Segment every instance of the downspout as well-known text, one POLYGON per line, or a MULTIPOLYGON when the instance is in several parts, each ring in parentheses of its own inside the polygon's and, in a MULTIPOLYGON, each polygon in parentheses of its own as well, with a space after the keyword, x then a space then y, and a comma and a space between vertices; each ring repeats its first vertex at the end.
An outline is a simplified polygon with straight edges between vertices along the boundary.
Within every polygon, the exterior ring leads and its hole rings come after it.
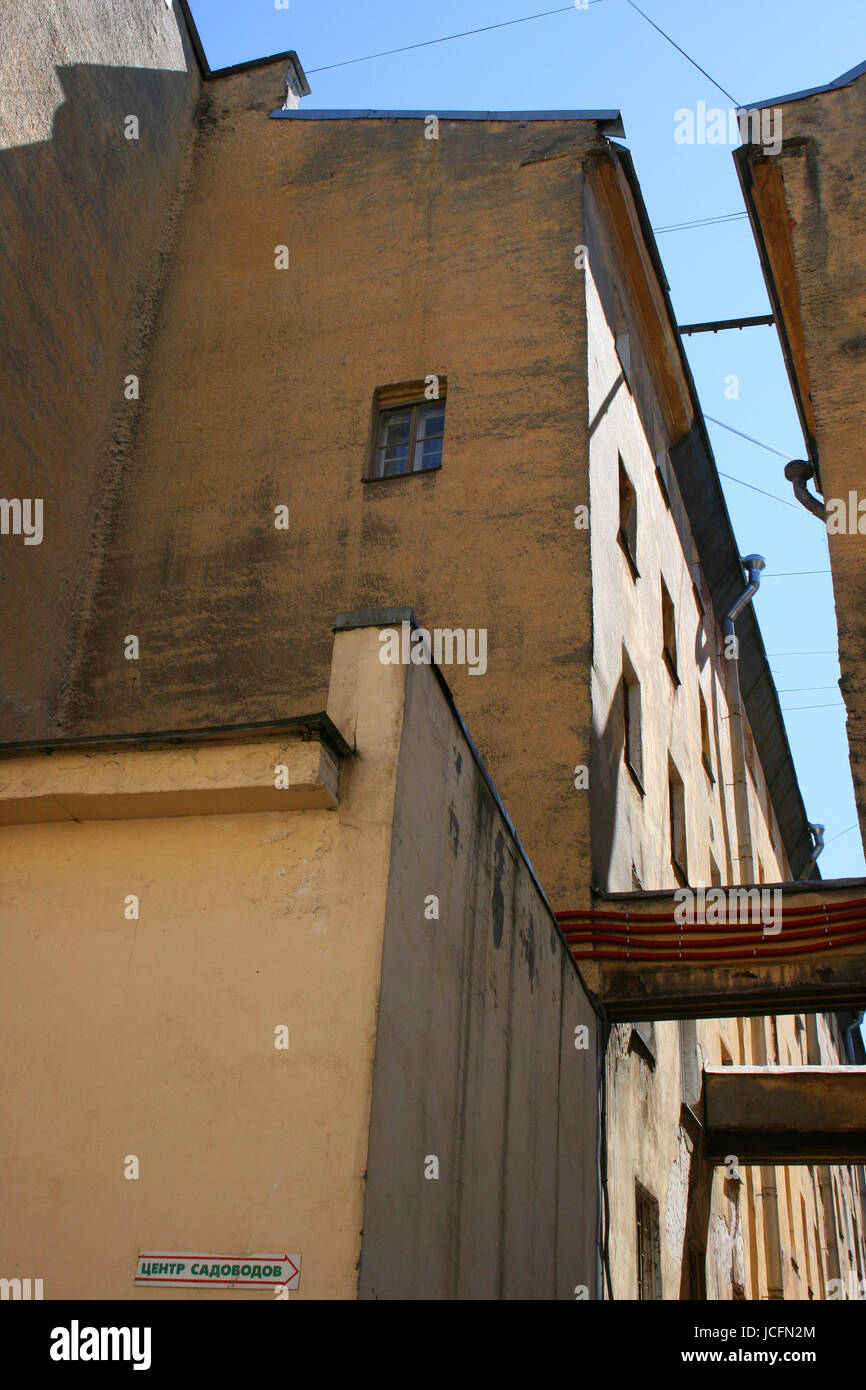
POLYGON ((812 494, 808 491, 807 482, 815 476, 815 469, 813 464, 805 460, 796 459, 786 464, 784 471, 786 479, 792 483, 796 498, 806 509, 825 523, 827 518, 825 506, 812 494))
POLYGON ((808 827, 812 836, 813 844, 812 853, 808 862, 800 876, 800 880, 808 880, 813 869, 825 846, 824 838, 825 826, 817 823, 808 823, 808 827))
MULTIPOLYGON (((759 1167, 761 1210, 768 1300, 775 1301, 784 1299, 785 1284, 775 1166, 763 1164, 759 1167)), ((767 1067, 768 1059, 764 1017, 752 1017, 751 1022, 752 1048, 752 1063, 760 1067, 767 1067)))
POLYGON ((737 884, 752 884, 755 880, 754 860, 751 836, 742 706, 739 676, 739 651, 734 627, 736 620, 752 600, 760 585, 760 575, 766 565, 764 558, 758 555, 749 555, 741 561, 748 575, 747 587, 725 616, 722 627, 725 643, 725 656, 728 662, 726 674, 726 694, 728 709, 733 775, 735 818, 737 837, 737 884), (735 638, 729 655, 729 638, 735 638))

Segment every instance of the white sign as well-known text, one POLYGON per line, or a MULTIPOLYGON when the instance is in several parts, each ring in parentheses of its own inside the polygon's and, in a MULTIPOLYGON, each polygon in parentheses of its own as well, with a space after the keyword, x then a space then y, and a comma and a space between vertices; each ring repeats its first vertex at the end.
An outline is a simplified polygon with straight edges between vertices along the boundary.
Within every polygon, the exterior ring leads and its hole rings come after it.
POLYGON ((282 1286, 290 1290, 299 1288, 301 1254, 227 1255, 166 1252, 143 1252, 139 1254, 134 1282, 140 1286, 164 1286, 186 1288, 202 1288, 209 1287, 235 1289, 282 1286))

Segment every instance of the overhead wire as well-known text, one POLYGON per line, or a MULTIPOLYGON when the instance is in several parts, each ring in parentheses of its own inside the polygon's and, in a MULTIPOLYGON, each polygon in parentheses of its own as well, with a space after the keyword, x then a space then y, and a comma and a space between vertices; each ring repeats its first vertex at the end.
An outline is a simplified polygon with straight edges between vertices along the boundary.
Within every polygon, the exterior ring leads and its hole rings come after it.
POLYGON ((736 98, 715 79, 699 64, 664 30, 657 24, 631 0, 627 0, 628 4, 670 44, 694 67, 738 107, 742 104, 736 98))
MULTIPOLYGON (((558 8, 484 26, 474 29, 411 44, 389 50, 363 56, 307 70, 310 75, 415 50, 425 47, 524 23, 562 13, 575 12, 576 8, 573 3, 558 8)), ((587 0, 588 5, 603 3, 605 0, 587 0)))
POLYGON ((791 707, 782 707, 783 715, 792 712, 796 712, 802 710, 811 710, 831 708, 835 708, 844 710, 847 707, 842 703, 823 704, 791 707))
POLYGON ((859 828, 859 822, 856 822, 845 830, 834 835, 825 840, 825 847, 834 840, 850 833, 851 831, 859 828))
POLYGON ((763 442, 752 436, 745 433, 714 417, 704 414, 705 420, 709 421, 770 452, 788 461, 792 460, 794 456, 791 454, 780 450, 763 442))
POLYGON ((744 211, 730 214, 681 222, 676 224, 652 228, 653 233, 657 235, 663 233, 723 224, 734 222, 747 218, 748 213, 744 211))
POLYGON ((798 504, 792 503, 774 493, 769 492, 734 476, 720 470, 718 470, 719 476, 725 478, 749 489, 757 492, 782 504, 793 508, 798 513, 802 511, 804 515, 809 515, 798 504))

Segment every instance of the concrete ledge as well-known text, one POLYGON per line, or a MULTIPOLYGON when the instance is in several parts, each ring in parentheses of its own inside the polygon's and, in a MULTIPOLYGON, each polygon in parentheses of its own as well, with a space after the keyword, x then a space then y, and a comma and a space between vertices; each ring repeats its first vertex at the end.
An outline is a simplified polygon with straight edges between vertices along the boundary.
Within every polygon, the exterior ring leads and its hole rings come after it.
POLYGON ((0 763, 0 825, 21 825, 65 821, 100 821, 337 808, 339 765, 331 751, 318 740, 282 737, 243 743, 206 743, 170 748, 137 747, 102 751, 61 751, 16 757, 0 763), (285 767, 285 787, 275 785, 277 767, 285 767))
POLYGON ((786 1164, 866 1162, 866 1067, 836 1066, 787 1067, 728 1067, 704 1069, 704 1153, 707 1158, 720 1164, 730 1154, 742 1161, 786 1164))

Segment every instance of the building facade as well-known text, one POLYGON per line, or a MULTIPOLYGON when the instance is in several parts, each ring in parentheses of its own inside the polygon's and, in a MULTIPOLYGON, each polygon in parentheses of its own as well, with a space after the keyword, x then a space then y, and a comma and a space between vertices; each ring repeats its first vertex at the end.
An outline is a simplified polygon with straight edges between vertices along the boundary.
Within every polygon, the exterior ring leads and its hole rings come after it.
POLYGON ((702 1153, 701 1078, 713 1066, 802 1067, 850 1062, 839 1021, 823 1014, 614 1024, 584 985, 554 913, 680 887, 789 883, 813 872, 812 840, 754 612, 742 610, 731 661, 724 620, 747 583, 617 113, 316 113, 296 104, 307 85, 295 55, 218 75, 201 70, 194 38, 158 4, 115 41, 133 64, 78 86, 85 53, 56 53, 72 71, 47 149, 23 154, 18 131, 7 192, 34 178, 44 197, 69 165, 111 170, 84 203, 103 208, 100 226, 81 222, 36 302, 26 277, 30 207, 22 198, 7 237, 22 280, 11 285, 11 422, 20 499, 41 495, 44 533, 37 547, 7 534, 14 612, 2 765, 12 964, 5 1056, 27 1053, 37 998, 44 1025, 33 1068, 42 1090, 11 1079, 8 1168, 18 1200, 9 1246, 18 1269, 39 1263, 51 1228, 57 1264, 44 1272, 50 1297, 163 1297, 131 1282, 143 1250, 300 1251, 299 1297, 603 1297, 819 1298, 850 1272, 866 1276, 862 1173, 850 1166, 720 1164, 702 1153), (27 364, 66 334, 65 310, 79 322, 80 365, 56 352, 52 402, 27 391, 27 364), (114 218, 126 228, 151 180, 161 188, 117 277, 114 218), (97 1208, 84 1271, 71 1209, 97 1208), (59 149, 95 109, 94 143, 59 149), (78 238, 88 246, 87 276, 73 273, 78 238), (56 963, 65 959, 75 984, 73 1008, 56 963), (70 1135, 63 1155, 49 1146, 56 1125, 70 1135), (51 1197, 66 1174, 70 1207, 51 1197), (598 1168, 599 1125, 610 1161, 598 1168))

